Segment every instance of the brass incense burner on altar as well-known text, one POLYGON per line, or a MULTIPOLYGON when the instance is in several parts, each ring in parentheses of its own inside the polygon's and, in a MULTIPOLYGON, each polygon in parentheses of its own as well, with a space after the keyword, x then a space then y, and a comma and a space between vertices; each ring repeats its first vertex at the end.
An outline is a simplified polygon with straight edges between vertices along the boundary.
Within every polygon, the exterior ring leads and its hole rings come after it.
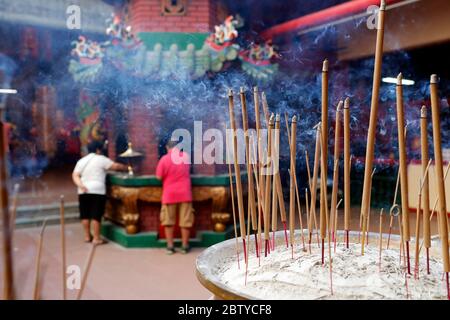
POLYGON ((119 155, 119 158, 124 158, 127 160, 128 168, 128 175, 130 176, 134 176, 133 163, 134 160, 142 157, 144 155, 141 153, 133 150, 131 141, 128 144, 128 149, 124 152, 119 155))

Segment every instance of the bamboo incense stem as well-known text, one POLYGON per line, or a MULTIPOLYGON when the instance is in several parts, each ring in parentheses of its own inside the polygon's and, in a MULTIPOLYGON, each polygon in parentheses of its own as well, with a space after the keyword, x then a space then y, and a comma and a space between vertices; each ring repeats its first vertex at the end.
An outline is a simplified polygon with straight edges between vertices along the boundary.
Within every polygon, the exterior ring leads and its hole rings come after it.
POLYGON ((309 151, 305 150, 305 159, 307 171, 308 179, 308 186, 310 189, 311 191, 311 174, 309 162, 308 152, 309 151))
MULTIPOLYGON (((433 207, 433 211, 432 209, 430 217, 430 222, 431 222, 433 217, 436 210, 437 205, 439 200, 439 198, 438 196, 435 200, 433 207)), ((446 168, 444 176, 444 183, 446 179, 450 169, 450 163, 449 163, 446 168)))
POLYGON ((338 195, 337 197, 338 187, 338 179, 339 161, 337 158, 334 162, 333 171, 333 176, 332 195, 331 199, 330 216, 330 227, 333 233, 333 241, 335 236, 334 231, 336 228, 336 220, 335 216, 337 215, 337 201, 338 195))
MULTIPOLYGON (((280 118, 278 114, 275 119, 275 128, 274 133, 273 152, 274 156, 273 158, 274 174, 272 175, 272 179, 273 187, 275 191, 272 194, 272 232, 277 232, 278 213, 277 211, 278 207, 278 203, 277 198, 278 194, 277 185, 277 181, 276 181, 278 173, 279 167, 279 156, 280 124, 280 118)), ((275 239, 272 240, 275 241, 275 239)))
MULTIPOLYGON (((376 131, 378 114, 379 94, 381 77, 382 57, 383 53, 384 31, 385 12, 386 6, 385 0, 381 0, 379 13, 378 14, 378 23, 376 45, 372 93, 371 102, 371 107, 368 134, 365 164, 365 168, 363 189, 361 209, 361 214, 366 215, 370 209, 370 205, 369 201, 371 190, 370 191, 371 177, 373 167, 375 140, 375 135, 376 131)), ((362 246, 362 252, 364 252, 364 246, 362 246)))
POLYGON ((236 126, 234 114, 234 107, 233 92, 230 88, 228 92, 229 102, 229 111, 230 121, 233 137, 233 154, 235 174, 236 184, 239 219, 240 229, 240 234, 244 243, 246 237, 245 222, 244 209, 242 187, 241 176, 240 171, 240 167, 238 163, 237 147, 237 143, 236 126))
MULTIPOLYGON (((420 213, 422 198, 422 187, 420 187, 418 197, 418 202, 416 212, 416 220, 415 241, 415 271, 414 273, 415 275, 416 280, 418 275, 419 261, 419 240, 420 234, 419 236, 420 230, 420 213)), ((421 178, 419 184, 422 185, 422 180, 421 178)))
POLYGON ((270 177, 273 169, 271 155, 272 157, 272 136, 274 128, 274 115, 272 114, 269 121, 268 139, 267 148, 267 156, 266 165, 267 163, 266 172, 266 177, 265 194, 264 201, 265 199, 264 208, 264 236, 266 241, 268 241, 270 236, 269 232, 270 228, 270 203, 271 181, 270 177))
MULTIPOLYGON (((330 238, 331 240, 330 220, 328 216, 329 214, 328 209, 328 205, 326 200, 327 198, 327 185, 326 180, 322 179, 322 175, 326 167, 324 157, 321 157, 321 205, 325 208, 320 210, 325 213, 325 236, 328 240, 328 252, 330 267, 330 281, 331 293, 332 291, 332 271, 331 262, 332 264, 331 255, 331 245, 330 238)), ((322 266, 324 263, 324 248, 325 244, 324 242, 325 238, 322 238, 322 266)), ((323 153, 324 146, 321 142, 321 150, 323 153)), ((322 222, 321 225, 322 228, 322 222)))
POLYGON ((290 182, 289 205, 289 220, 290 240, 291 246, 294 246, 295 236, 294 238, 295 222, 295 192, 294 175, 296 164, 296 147, 297 125, 297 117, 294 115, 292 119, 291 126, 291 133, 290 135, 292 140, 290 144, 290 182))
POLYGON ((383 217, 383 213, 384 209, 383 207, 380 211, 379 224, 379 269, 381 269, 381 265, 382 249, 383 238, 382 237, 382 231, 383 217))
POLYGON ((305 197, 306 209, 307 223, 309 236, 308 241, 310 253, 311 253, 311 243, 312 229, 312 225, 309 216, 309 203, 308 188, 305 188, 305 197))
POLYGON ((427 124, 427 114, 426 107, 422 105, 421 112, 420 126, 421 128, 421 148, 422 174, 424 174, 422 202, 423 212, 423 237, 426 249, 431 247, 430 217, 429 190, 429 175, 425 173, 426 168, 429 161, 428 139, 427 124))
POLYGON ((410 232, 409 211, 408 194, 407 165, 406 146, 405 137, 403 133, 404 129, 404 116, 403 97, 402 74, 400 73, 397 78, 396 93, 396 97, 398 133, 399 160, 400 176, 400 183, 401 199, 404 234, 405 241, 408 242, 410 241, 410 232))
MULTIPOLYGON (((262 152, 262 145, 261 128, 260 117, 259 100, 259 96, 258 87, 255 86, 253 89, 254 104, 255 114, 255 124, 257 135, 257 152, 255 155, 257 160, 257 164, 256 168, 258 173, 259 185, 263 194, 264 188, 264 176, 262 173, 262 161, 263 157, 262 152)), ((262 213, 264 202, 264 195, 262 194, 257 198, 258 210, 258 214, 262 213)), ((262 217, 258 216, 258 233, 260 239, 261 237, 261 218, 262 217)), ((261 238, 260 241, 261 244, 261 238)))
POLYGON ((327 146, 324 142, 324 138, 323 134, 322 127, 319 129, 322 138, 320 144, 321 148, 321 174, 320 179, 321 183, 320 190, 320 236, 323 242, 326 236, 326 232, 327 228, 326 223, 326 218, 327 218, 325 210, 327 206, 325 195, 325 189, 327 185, 326 174, 325 175, 326 166, 324 152, 327 146))
MULTIPOLYGON (((430 89, 432 113, 433 133, 434 149, 436 174, 437 178, 436 180, 439 199, 439 209, 440 231, 440 235, 442 247, 442 257, 444 266, 444 270, 447 274, 450 270, 448 238, 448 228, 446 219, 447 211, 446 207, 445 190, 443 170, 442 148, 441 143, 440 107, 437 87, 438 80, 437 75, 431 75, 430 89)), ((450 299, 450 292, 449 297, 450 299)))
POLYGON ((92 243, 89 254, 84 267, 83 270, 83 274, 80 289, 76 297, 76 300, 80 300, 84 291, 85 287, 86 286, 89 273, 92 263, 96 248, 97 245, 93 244, 92 243))
POLYGON ((33 297, 34 301, 39 299, 39 291, 40 273, 40 269, 43 241, 44 233, 46 226, 47 220, 44 220, 41 229, 38 240, 38 244, 35 263, 35 276, 34 280, 33 297))
POLYGON ((64 197, 65 196, 61 195, 60 200, 60 216, 61 238, 61 244, 62 266, 62 294, 63 300, 66 300, 66 255, 65 234, 65 214, 64 197))
POLYGON ((331 203, 330 216, 330 221, 331 227, 333 231, 333 239, 334 237, 334 233, 336 221, 335 220, 337 201, 338 195, 339 171, 340 146, 341 125, 340 115, 343 104, 343 101, 340 101, 336 109, 335 126, 334 151, 334 156, 333 179, 333 183, 331 203))
MULTIPOLYGON (((311 222, 313 218, 315 222, 316 220, 316 205, 318 174, 319 167, 320 147, 320 141, 321 137, 320 128, 320 122, 317 128, 316 138, 315 153, 314 161, 313 178, 311 188, 310 193, 311 191, 310 210, 310 220, 311 222)), ((315 229, 317 230, 317 225, 315 225, 315 229)))
MULTIPOLYGON (((304 237, 302 215, 301 204, 299 195, 297 179, 296 174, 296 167, 294 166, 293 170, 293 174, 297 204, 299 210, 298 210, 300 225, 301 236, 303 247, 304 252, 305 250, 305 241, 304 237)), ((285 113, 285 117, 286 127, 289 145, 290 151, 291 149, 292 141, 291 139, 290 130, 287 113, 285 113)), ((307 197, 306 200, 307 202, 307 197)))
POLYGON ((244 88, 242 86, 240 89, 240 96, 242 111, 242 115, 243 127, 245 138, 245 145, 247 164, 247 172, 248 182, 247 180, 248 188, 248 204, 250 209, 252 230, 255 231, 257 230, 256 204, 254 194, 254 186, 253 181, 252 170, 249 148, 249 132, 247 106, 244 88))
MULTIPOLYGON (((371 192, 369 195, 369 203, 368 212, 362 216, 363 220, 362 230, 361 241, 361 245, 362 249, 361 254, 364 255, 364 251, 366 234, 368 227, 370 215, 370 210, 371 196, 371 192)), ((369 190, 372 190, 372 182, 374 174, 375 174, 376 168, 374 168, 372 173, 370 177, 369 186, 369 190)))
POLYGON ((13 261, 12 254, 12 233, 10 227, 9 201, 8 192, 7 181, 5 145, 4 132, 5 134, 4 125, 5 125, 3 121, 1 111, 0 114, 0 186, 0 199, 3 230, 2 234, 3 250, 3 298, 6 300, 14 300, 14 292, 13 261))
POLYGON ((233 217, 233 222, 235 238, 236 253, 237 255, 238 268, 240 269, 239 257, 238 240, 237 229, 236 216, 235 207, 234 192, 232 174, 231 165, 229 161, 228 163, 228 169, 230 185, 231 200, 233 217))
MULTIPOLYGON (((256 162, 252 162, 253 172, 255 180, 257 199, 261 198, 261 190, 260 192, 258 177, 257 164, 256 162)), ((258 219, 257 223, 258 229, 256 234, 257 242, 259 244, 261 244, 261 221, 262 207, 258 206, 258 219)), ((253 142, 249 145, 253 147, 250 150, 251 155, 250 157, 251 159, 254 154, 255 158, 257 153, 256 148, 253 142)), ((259 263, 260 265, 260 259, 261 245, 258 245, 258 247, 256 251, 259 263)))
MULTIPOLYGON (((436 197, 433 207, 433 208, 431 211, 430 217, 429 218, 429 222, 431 222, 434 216, 439 199, 439 197, 436 197)), ((446 168, 444 175, 444 182, 446 181, 450 168, 450 163, 449 163, 446 168)), ((419 252, 421 250, 424 244, 424 243, 423 239, 421 245, 419 252)), ((430 158, 429 162, 433 161, 430 158)), ((439 223, 438 224, 438 229, 439 227, 439 223)), ((437 221, 439 222, 439 220, 437 221)))
POLYGON ((346 243, 347 249, 349 246, 349 233, 350 227, 351 205, 351 189, 350 185, 351 185, 350 169, 351 165, 350 154, 350 112, 349 108, 350 102, 349 98, 346 98, 344 104, 344 167, 344 228, 346 235, 346 243))
MULTIPOLYGON (((279 147, 278 147, 277 151, 277 155, 276 170, 274 174, 274 180, 275 182, 274 189, 276 193, 277 197, 277 201, 280 208, 281 222, 282 220, 285 236, 285 240, 287 248, 288 246, 287 228, 286 221, 287 223, 287 218, 284 200, 281 181, 279 169, 279 147)), ((277 114, 278 120, 278 135, 277 140, 279 145, 279 135, 280 119, 278 115, 277 114)))
MULTIPOLYGON (((328 75, 329 63, 327 59, 323 60, 322 77, 322 94, 321 101, 322 105, 321 116, 321 127, 322 135, 323 151, 322 155, 325 161, 326 166, 328 163, 328 75)), ((327 167, 325 167, 325 172, 324 176, 326 182, 327 174, 327 167)))

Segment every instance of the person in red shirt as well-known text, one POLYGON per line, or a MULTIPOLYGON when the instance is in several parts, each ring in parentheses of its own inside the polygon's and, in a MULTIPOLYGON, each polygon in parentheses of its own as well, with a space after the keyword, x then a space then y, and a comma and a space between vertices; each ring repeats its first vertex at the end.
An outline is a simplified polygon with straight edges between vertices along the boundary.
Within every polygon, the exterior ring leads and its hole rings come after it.
POLYGON ((189 239, 190 229, 193 225, 194 221, 194 217, 192 203, 192 197, 190 173, 190 155, 176 148, 177 142, 169 141, 166 145, 167 153, 159 160, 156 171, 156 177, 162 181, 163 190, 162 195, 162 204, 160 216, 161 223, 165 228, 165 232, 167 243, 167 253, 171 254, 175 253, 173 237, 174 233, 174 226, 176 222, 176 215, 179 211, 179 225, 181 229, 182 241, 181 253, 188 253, 189 249, 189 239))

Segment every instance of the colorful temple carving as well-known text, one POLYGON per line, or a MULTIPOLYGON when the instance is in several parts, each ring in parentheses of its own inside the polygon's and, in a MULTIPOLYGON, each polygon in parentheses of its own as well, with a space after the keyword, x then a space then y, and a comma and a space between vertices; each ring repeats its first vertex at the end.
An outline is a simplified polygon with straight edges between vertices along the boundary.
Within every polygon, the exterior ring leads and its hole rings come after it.
POLYGON ((112 39, 101 43, 89 40, 83 36, 73 43, 74 47, 72 54, 74 58, 70 62, 69 71, 77 82, 84 84, 98 81, 102 71, 109 64, 133 77, 150 77, 154 79, 162 79, 172 76, 195 79, 203 76, 209 72, 219 72, 225 69, 225 62, 230 61, 236 62, 240 60, 242 69, 250 76, 257 79, 268 80, 275 72, 278 66, 274 61, 277 56, 271 43, 256 44, 249 50, 242 49, 237 42, 239 34, 237 28, 241 23, 232 16, 227 17, 223 23, 215 27, 215 31, 210 34, 187 34, 177 33, 171 40, 172 34, 157 33, 150 35, 145 34, 141 37, 134 34, 131 26, 127 25, 124 19, 117 15, 115 15, 105 33, 112 39))

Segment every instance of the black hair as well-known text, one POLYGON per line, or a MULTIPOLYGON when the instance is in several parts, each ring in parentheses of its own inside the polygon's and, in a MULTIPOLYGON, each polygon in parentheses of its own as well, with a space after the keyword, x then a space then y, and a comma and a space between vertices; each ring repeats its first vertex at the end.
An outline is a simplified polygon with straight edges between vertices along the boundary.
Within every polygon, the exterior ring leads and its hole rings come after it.
POLYGON ((103 143, 100 141, 98 141, 94 140, 87 145, 87 149, 89 153, 96 153, 98 151, 103 151, 103 143))
POLYGON ((169 140, 168 142, 167 140, 166 146, 168 149, 172 149, 173 148, 179 144, 179 141, 177 141, 169 140))

